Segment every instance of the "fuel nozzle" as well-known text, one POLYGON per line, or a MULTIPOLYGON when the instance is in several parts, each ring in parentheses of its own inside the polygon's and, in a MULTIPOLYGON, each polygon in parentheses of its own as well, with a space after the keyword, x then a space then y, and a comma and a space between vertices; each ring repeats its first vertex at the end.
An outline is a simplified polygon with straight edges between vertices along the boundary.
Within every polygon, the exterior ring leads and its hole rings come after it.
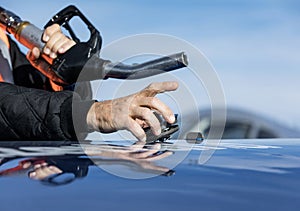
MULTIPOLYGON (((139 79, 186 67, 188 64, 186 53, 182 52, 159 58, 146 62, 132 65, 128 65, 118 62, 113 63, 108 60, 105 60, 99 57, 102 41, 100 33, 82 13, 75 6, 70 5, 56 14, 46 26, 48 26, 55 23, 66 28, 73 39, 79 41, 73 47, 63 54, 59 55, 51 64, 43 63, 45 65, 40 65, 38 69, 52 81, 60 85, 69 85, 77 82, 78 81, 88 81, 100 79, 114 78, 123 79, 139 79), (86 25, 90 32, 90 36, 89 40, 85 42, 81 42, 77 37, 68 22, 74 17, 79 17, 86 25), (84 68, 86 74, 82 77, 78 78, 84 68)), ((43 31, 34 25, 27 21, 23 21, 20 17, 11 12, 0 7, 0 27, 10 33, 22 44, 29 49, 36 47, 42 51, 45 44, 42 40, 43 31)))
POLYGON ((12 34, 16 34, 22 22, 22 20, 15 14, 9 11, 4 9, 5 8, 0 7, 0 18, 1 28, 2 28, 8 32, 12 34))
POLYGON ((4 9, 5 8, 0 7, 0 27, 6 31, 11 34, 22 44, 31 50, 33 47, 37 47, 41 49, 43 48, 44 44, 41 39, 43 32, 43 31, 27 21, 24 21, 18 16, 12 12, 4 9))

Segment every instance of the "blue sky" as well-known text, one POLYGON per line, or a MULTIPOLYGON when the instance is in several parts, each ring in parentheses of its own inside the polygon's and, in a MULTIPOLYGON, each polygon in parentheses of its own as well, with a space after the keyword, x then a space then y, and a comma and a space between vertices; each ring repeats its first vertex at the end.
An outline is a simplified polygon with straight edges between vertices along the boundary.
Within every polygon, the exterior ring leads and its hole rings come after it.
POLYGON ((213 65, 223 85, 228 105, 249 109, 300 128, 300 102, 298 90, 300 90, 299 76, 300 58, 300 26, 300 2, 295 0, 255 0, 251 1, 237 0, 224 1, 220 0, 190 1, 177 0, 167 1, 129 1, 125 0, 115 1, 111 0, 71 1, 64 0, 58 1, 41 1, 27 0, 25 4, 21 1, 1 0, 1 6, 16 13, 25 20, 30 21, 41 28, 55 12, 70 4, 75 4, 86 15, 101 32, 104 46, 115 40, 126 36, 143 33, 158 33, 167 34, 178 37, 187 41, 203 52, 213 65))

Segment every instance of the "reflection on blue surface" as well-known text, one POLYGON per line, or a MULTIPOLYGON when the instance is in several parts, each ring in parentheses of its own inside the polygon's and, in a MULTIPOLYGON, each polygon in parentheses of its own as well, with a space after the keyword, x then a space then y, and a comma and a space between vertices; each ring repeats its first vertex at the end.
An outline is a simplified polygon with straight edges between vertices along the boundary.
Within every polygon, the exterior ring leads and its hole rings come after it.
MULTIPOLYGON (((300 204, 300 183, 299 179, 300 171, 299 140, 288 142, 284 140, 278 141, 273 140, 266 143, 262 140, 256 147, 250 142, 242 144, 244 140, 221 142, 220 149, 215 151, 211 159, 204 165, 198 165, 201 146, 196 145, 183 162, 174 168, 176 174, 172 176, 158 176, 147 179, 126 179, 110 174, 94 165, 90 165, 87 176, 66 185, 54 186, 45 185, 38 181, 30 180, 24 176, 1 177, 0 181, 1 189, 1 210, 101 210, 179 210, 299 210, 300 204)), ((171 158, 179 152, 181 148, 177 148, 171 158)))

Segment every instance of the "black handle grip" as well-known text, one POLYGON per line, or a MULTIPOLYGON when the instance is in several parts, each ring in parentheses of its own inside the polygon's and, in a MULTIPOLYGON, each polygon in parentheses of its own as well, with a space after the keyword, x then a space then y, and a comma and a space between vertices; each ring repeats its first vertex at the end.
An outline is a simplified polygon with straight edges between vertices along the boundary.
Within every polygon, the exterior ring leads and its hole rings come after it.
POLYGON ((70 5, 60 11, 55 15, 52 18, 45 26, 44 28, 56 23, 65 28, 70 34, 73 40, 77 43, 81 42, 81 41, 77 36, 69 23, 72 18, 75 17, 79 17, 85 24, 90 32, 90 37, 86 43, 87 43, 90 48, 92 54, 94 54, 100 51, 102 43, 102 39, 100 35, 100 33, 92 24, 83 14, 78 8, 73 5, 70 5))

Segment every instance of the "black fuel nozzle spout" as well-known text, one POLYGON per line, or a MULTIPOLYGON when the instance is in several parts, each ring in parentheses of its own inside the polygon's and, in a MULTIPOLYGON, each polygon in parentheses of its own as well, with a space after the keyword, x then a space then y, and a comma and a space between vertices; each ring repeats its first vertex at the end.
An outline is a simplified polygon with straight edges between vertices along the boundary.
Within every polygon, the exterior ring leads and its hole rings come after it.
POLYGON ((100 58, 96 55, 89 57, 89 53, 85 47, 84 43, 77 44, 64 54, 55 59, 52 65, 52 71, 64 81, 69 84, 75 83, 77 81, 88 81, 111 78, 131 80, 144 78, 155 75, 160 74, 182 68, 188 66, 187 55, 183 52, 178 53, 167 56, 160 57, 156 59, 141 63, 132 65, 126 64, 120 62, 114 63, 109 60, 105 60, 100 58))
POLYGON ((174 54, 167 56, 161 57, 153 60, 138 64, 128 65, 121 63, 106 63, 103 68, 104 73, 106 74, 106 78, 130 79, 138 79, 147 77, 178 69, 188 66, 187 55, 183 52, 179 53, 174 54))

